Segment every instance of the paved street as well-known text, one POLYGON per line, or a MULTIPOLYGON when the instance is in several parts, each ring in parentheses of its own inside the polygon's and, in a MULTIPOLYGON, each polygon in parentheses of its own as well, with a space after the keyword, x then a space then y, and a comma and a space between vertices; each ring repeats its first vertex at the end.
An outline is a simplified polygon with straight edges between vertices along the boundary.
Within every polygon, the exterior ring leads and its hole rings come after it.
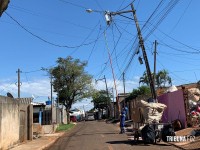
POLYGON ((126 134, 119 134, 119 128, 116 126, 112 124, 108 124, 104 122, 94 121, 86 121, 88 122, 83 122, 79 123, 69 132, 65 134, 60 138, 52 145, 49 147, 45 149, 48 150, 81 150, 79 149, 86 150, 127 150, 131 149, 131 150, 135 149, 142 150, 150 149, 154 150, 161 149, 163 150, 178 149, 165 143, 161 143, 157 145, 145 145, 142 143, 135 145, 133 141, 129 139, 132 138, 126 134))

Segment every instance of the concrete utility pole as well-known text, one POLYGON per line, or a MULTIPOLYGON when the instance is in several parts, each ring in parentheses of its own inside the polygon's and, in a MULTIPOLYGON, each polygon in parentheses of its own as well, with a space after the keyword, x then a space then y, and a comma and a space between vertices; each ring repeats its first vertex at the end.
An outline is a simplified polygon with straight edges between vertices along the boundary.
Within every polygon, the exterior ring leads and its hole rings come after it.
POLYGON ((152 78, 150 67, 149 65, 147 56, 145 48, 143 39, 140 28, 138 22, 136 15, 136 10, 135 12, 134 7, 132 3, 131 5, 132 10, 134 18, 134 19, 138 33, 139 43, 142 50, 143 56, 145 63, 148 77, 150 85, 151 92, 152 96, 152 98, 156 100, 156 98, 157 98, 155 89, 154 82, 152 78))
MULTIPOLYGON (((96 79, 98 80, 95 79, 95 81, 97 84, 97 81, 102 80, 104 80, 106 87, 106 93, 109 100, 109 94, 108 90, 107 83, 105 75, 104 76, 104 77, 100 79, 96 79)), ((107 105, 107 107, 109 110, 108 106, 108 102, 107 105)), ((109 115, 109 114, 108 113, 108 115, 109 115)))
POLYGON ((155 40, 154 47, 155 45, 154 52, 154 86, 156 82, 156 77, 155 79, 156 75, 156 62, 157 48, 157 43, 158 45, 157 40, 155 40))
POLYGON ((20 98, 20 88, 21 84, 20 79, 20 74, 21 72, 19 68, 18 71, 15 72, 18 73, 18 98, 20 98))

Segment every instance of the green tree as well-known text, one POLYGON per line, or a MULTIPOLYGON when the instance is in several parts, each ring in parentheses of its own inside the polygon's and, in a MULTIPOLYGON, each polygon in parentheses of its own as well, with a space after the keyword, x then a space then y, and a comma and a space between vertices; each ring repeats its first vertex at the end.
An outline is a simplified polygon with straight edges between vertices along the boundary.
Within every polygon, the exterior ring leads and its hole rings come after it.
POLYGON ((164 69, 160 71, 156 74, 156 84, 158 88, 161 87, 166 87, 167 84, 172 85, 172 81, 170 76, 169 75, 168 71, 164 69))
MULTIPOLYGON (((160 71, 158 71, 158 72, 155 76, 155 86, 159 88, 160 87, 166 87, 167 84, 170 84, 171 86, 172 82, 171 77, 169 75, 168 71, 164 69, 160 71)), ((142 77, 140 77, 139 84, 142 83, 144 84, 142 85, 147 85, 147 86, 151 85, 149 83, 148 77, 146 71, 144 72, 142 77)), ((152 74, 152 78, 154 75, 155 74, 152 74)))
POLYGON ((57 92, 57 101, 62 104, 66 107, 66 111, 68 118, 68 124, 69 122, 69 111, 71 108, 72 104, 83 99, 91 96, 92 86, 91 87, 92 78, 84 69, 87 64, 86 62, 82 62, 78 59, 73 59, 72 57, 68 57, 66 58, 58 58, 57 62, 57 66, 51 69, 50 73, 52 74, 53 78, 53 83, 54 91, 57 92))
POLYGON ((150 85, 149 82, 148 76, 146 71, 144 72, 142 77, 140 77, 139 83, 140 85, 140 83, 145 84, 149 86, 150 85))
POLYGON ((111 102, 110 93, 107 94, 107 91, 103 90, 99 91, 97 91, 93 93, 92 100, 93 98, 92 102, 94 103, 94 108, 100 110, 98 111, 102 110, 102 114, 103 114, 103 110, 106 109, 108 110, 110 102, 111 102), (108 96, 109 94, 109 98, 108 96))
POLYGON ((142 86, 137 89, 133 89, 133 90, 130 94, 126 99, 126 100, 130 100, 134 99, 140 95, 147 96, 151 97, 149 96, 151 96, 151 91, 149 86, 142 86))

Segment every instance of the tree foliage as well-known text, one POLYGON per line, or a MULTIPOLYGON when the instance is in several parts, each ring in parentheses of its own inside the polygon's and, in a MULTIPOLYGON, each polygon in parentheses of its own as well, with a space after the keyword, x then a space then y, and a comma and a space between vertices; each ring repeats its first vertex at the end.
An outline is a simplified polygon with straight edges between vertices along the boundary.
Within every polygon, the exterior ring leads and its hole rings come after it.
MULTIPOLYGON (((169 75, 168 71, 164 69, 160 71, 158 71, 158 72, 155 76, 155 86, 159 88, 160 87, 166 87, 166 85, 171 85, 172 83, 171 77, 169 75)), ((151 85, 149 83, 148 77, 146 71, 142 74, 144 75, 141 77, 140 78, 139 84, 142 83, 144 84, 142 85, 147 85, 147 86, 151 85)), ((151 75, 154 76, 154 74, 151 75)))
POLYGON ((150 96, 151 95, 151 91, 149 86, 142 86, 137 89, 133 89, 133 90, 130 94, 126 99, 126 100, 130 100, 134 99, 140 95, 146 96, 150 96))
POLYGON ((166 87, 167 84, 170 85, 172 84, 172 81, 170 76, 169 75, 168 71, 163 69, 164 70, 159 71, 156 75, 156 84, 158 88, 161 87, 166 87))
POLYGON ((103 90, 99 91, 97 91, 93 93, 92 100, 93 98, 92 102, 94 103, 94 108, 99 109, 103 109, 108 107, 108 105, 111 101, 110 97, 110 93, 107 93, 107 91, 103 90))
POLYGON ((73 59, 72 57, 68 57, 66 58, 58 58, 57 62, 57 66, 51 69, 50 73, 52 74, 53 78, 53 83, 54 91, 57 92, 58 98, 59 103, 61 103, 65 106, 67 111, 71 108, 72 104, 84 98, 91 96, 91 86, 92 78, 84 69, 87 64, 86 62, 82 62, 78 59, 73 59))
POLYGON ((146 71, 144 72, 142 77, 140 77, 139 84, 141 83, 145 84, 149 86, 149 81, 148 76, 146 71))

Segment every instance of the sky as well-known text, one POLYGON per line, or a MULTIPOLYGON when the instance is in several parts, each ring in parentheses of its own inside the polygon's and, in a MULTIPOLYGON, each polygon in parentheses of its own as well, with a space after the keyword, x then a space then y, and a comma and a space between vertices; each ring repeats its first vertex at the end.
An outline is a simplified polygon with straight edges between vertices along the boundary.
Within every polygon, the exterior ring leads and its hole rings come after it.
MULTIPOLYGON (((200 29, 199 31, 200 21, 198 18, 200 1, 194 0, 156 0, 152 1, 144 0, 84 0, 51 0, 47 1, 23 0, 11 0, 7 10, 0 18, 0 40, 1 45, 0 66, 1 70, 0 77, 0 95, 5 96, 7 92, 12 93, 14 97, 17 97, 17 75, 16 71, 20 68, 21 88, 21 97, 35 97, 33 101, 38 102, 43 102, 47 100, 50 95, 50 79, 46 72, 41 70, 41 68, 50 68, 56 66, 56 60, 60 57, 64 58, 71 56, 75 59, 88 62, 86 69, 87 73, 93 76, 93 84, 96 89, 106 89, 105 82, 99 80, 96 84, 94 79, 102 79, 105 74, 109 91, 114 87, 114 77, 116 81, 118 94, 123 92, 123 71, 125 80, 126 92, 130 92, 139 86, 139 79, 145 70, 145 65, 139 63, 138 57, 143 57, 142 51, 139 47, 136 27, 132 12, 112 16, 112 21, 110 25, 107 25, 104 17, 105 11, 114 12, 120 12, 132 9, 130 5, 133 2, 141 32, 143 37, 149 63, 152 73, 153 71, 154 57, 153 55, 155 39, 158 43, 157 48, 156 71, 167 70, 172 80, 173 85, 178 85, 192 83, 199 81, 200 71, 200 63, 199 59, 200 47, 200 29), (95 10, 91 13, 85 12, 88 9, 95 10), (111 57, 111 64, 109 58, 109 52, 111 57)), ((93 106, 90 100, 85 100, 72 106, 89 109, 93 106)), ((56 92, 52 95, 56 98, 56 92)))

